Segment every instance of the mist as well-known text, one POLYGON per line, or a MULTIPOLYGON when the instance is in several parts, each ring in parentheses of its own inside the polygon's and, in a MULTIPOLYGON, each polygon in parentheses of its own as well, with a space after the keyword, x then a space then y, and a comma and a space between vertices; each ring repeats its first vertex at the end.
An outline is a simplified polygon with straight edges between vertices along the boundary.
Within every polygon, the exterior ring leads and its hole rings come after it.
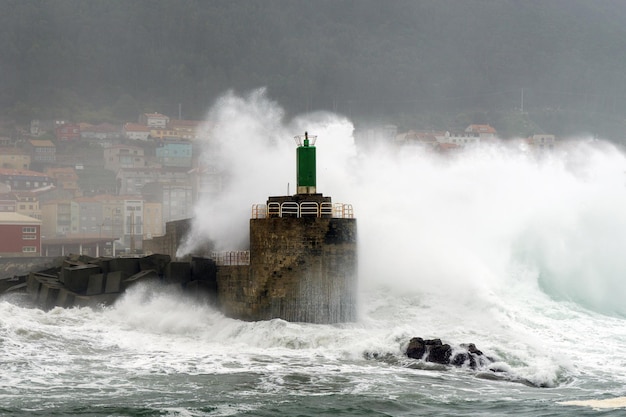
POLYGON ((538 156, 520 141, 509 141, 496 145, 482 145, 451 154, 441 154, 419 147, 399 146, 381 141, 367 148, 355 143, 353 123, 344 116, 326 112, 303 114, 288 120, 280 105, 270 99, 263 88, 242 96, 230 92, 218 100, 206 117, 211 139, 204 146, 203 161, 218 160, 226 179, 220 197, 202 200, 196 206, 193 233, 181 253, 192 251, 200 240, 210 238, 219 250, 247 250, 249 220, 253 203, 265 203, 268 196, 294 194, 296 146, 292 137, 305 131, 317 136, 318 191, 338 202, 353 204, 358 224, 360 286, 365 292, 382 287, 401 293, 430 294, 462 302, 490 298, 519 286, 533 288, 555 299, 580 303, 586 307, 611 314, 625 314, 621 301, 626 295, 626 287, 622 278, 626 272, 626 262, 620 251, 626 242, 626 196, 624 192, 625 157, 617 148, 606 142, 582 138, 538 156))

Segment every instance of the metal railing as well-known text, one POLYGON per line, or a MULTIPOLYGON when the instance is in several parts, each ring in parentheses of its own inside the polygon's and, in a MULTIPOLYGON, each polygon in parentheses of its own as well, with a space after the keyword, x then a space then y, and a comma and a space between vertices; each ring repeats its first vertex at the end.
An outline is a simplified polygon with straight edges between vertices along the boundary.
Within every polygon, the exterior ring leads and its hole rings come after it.
POLYGON ((216 263, 218 265, 250 265, 250 251, 226 251, 224 252, 212 252, 211 257, 216 263))
POLYGON ((321 217, 344 218, 354 218, 353 206, 350 204, 323 202, 319 205, 317 202, 305 201, 300 203, 294 202, 286 202, 280 203, 276 202, 272 202, 268 205, 262 204, 256 204, 252 206, 252 219, 261 219, 271 217, 321 217))

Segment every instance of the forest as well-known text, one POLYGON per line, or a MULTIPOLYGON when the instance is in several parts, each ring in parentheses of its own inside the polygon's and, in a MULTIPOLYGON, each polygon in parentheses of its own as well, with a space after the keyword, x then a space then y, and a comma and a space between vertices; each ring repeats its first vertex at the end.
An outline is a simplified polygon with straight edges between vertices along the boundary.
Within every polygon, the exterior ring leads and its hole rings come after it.
POLYGON ((542 131, 563 135, 583 132, 620 141, 626 126, 626 2, 619 0, 390 0, 263 0, 176 0, 0 0, 0 119, 26 123, 32 119, 62 118, 92 122, 134 120, 141 111, 156 111, 189 119, 202 119, 213 102, 226 91, 244 92, 261 87, 291 115, 314 110, 329 110, 344 114, 357 122, 390 123, 409 128, 439 128, 456 124, 490 122, 508 135, 524 135, 542 131))

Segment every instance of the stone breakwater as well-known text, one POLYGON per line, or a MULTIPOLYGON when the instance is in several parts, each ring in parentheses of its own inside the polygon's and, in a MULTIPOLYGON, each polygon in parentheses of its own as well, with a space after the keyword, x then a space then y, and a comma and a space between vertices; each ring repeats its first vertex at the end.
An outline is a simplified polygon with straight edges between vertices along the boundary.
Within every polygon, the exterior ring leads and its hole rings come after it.
POLYGON ((2 287, 5 293, 25 291, 37 307, 47 310, 57 307, 91 306, 110 305, 130 287, 140 282, 149 282, 173 286, 195 296, 205 297, 210 300, 215 298, 217 291, 215 262, 211 259, 194 257, 189 261, 172 261, 169 255, 156 254, 143 257, 95 258, 82 255, 70 255, 61 261, 59 266, 30 273, 24 276, 14 277, 9 280, 4 280, 2 287))

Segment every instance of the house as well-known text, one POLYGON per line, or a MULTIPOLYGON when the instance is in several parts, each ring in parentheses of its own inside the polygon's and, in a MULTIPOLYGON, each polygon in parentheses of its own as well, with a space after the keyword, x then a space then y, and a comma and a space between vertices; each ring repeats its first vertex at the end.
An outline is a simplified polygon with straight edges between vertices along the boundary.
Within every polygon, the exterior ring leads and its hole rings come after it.
POLYGON ((464 131, 446 131, 443 137, 439 137, 438 140, 439 144, 454 145, 458 147, 464 147, 468 145, 475 145, 481 142, 481 137, 479 133, 471 131, 466 130, 464 131))
POLYGON ((144 113, 139 116, 138 123, 151 128, 166 128, 170 120, 167 116, 154 112, 156 113, 144 113))
POLYGON ((37 219, 41 219, 43 217, 41 215, 40 204, 37 192, 35 191, 16 191, 11 193, 15 200, 15 212, 30 217, 37 219))
POLYGON ((191 183, 172 180, 168 181, 150 182, 144 186, 142 192, 145 200, 160 202, 162 209, 162 221, 166 222, 194 217, 194 209, 193 188, 191 183))
POLYGON ((0 168, 0 182, 10 186, 12 191, 21 190, 33 190, 53 185, 53 179, 49 176, 40 172, 28 170, 20 169, 0 168))
POLYGON ((56 163, 56 147, 52 141, 48 140, 29 140, 28 143, 31 159, 31 163, 36 163, 39 165, 50 165, 56 163))
POLYGON ((8 192, 2 192, 0 195, 0 212, 16 212, 17 206, 17 199, 14 193, 8 192))
POLYGON ((89 125, 81 126, 81 139, 101 144, 103 147, 112 145, 119 142, 122 136, 122 129, 118 126, 108 123, 104 123, 97 125, 89 125))
POLYGON ((103 233, 104 218, 103 213, 103 204, 101 199, 96 196, 91 197, 79 197, 73 200, 78 206, 78 231, 82 234, 89 234, 93 235, 97 234, 102 237, 103 233))
POLYGON ((23 169, 27 170, 30 168, 31 158, 30 154, 27 152, 18 148, 12 147, 0 147, 0 168, 4 168, 23 169))
POLYGON ((158 163, 163 167, 177 167, 190 168, 192 165, 192 144, 186 141, 172 142, 168 141, 161 144, 161 146, 156 149, 156 155, 158 163))
POLYGON ((493 139, 497 137, 497 132, 494 128, 487 124, 470 124, 465 130, 466 133, 473 133, 478 135, 480 139, 493 139))
POLYGON ((211 164, 202 164, 195 168, 189 170, 190 181, 193 186, 193 191, 194 201, 200 201, 209 198, 213 198, 223 191, 224 184, 222 172, 217 168, 217 163, 211 164))
POLYGON ((126 123, 123 128, 122 131, 124 137, 130 140, 148 141, 150 136, 151 129, 144 125, 133 123, 126 123))
POLYGON ((80 127, 78 124, 68 123, 58 126, 55 130, 55 136, 58 142, 75 142, 79 141, 81 136, 80 127))
POLYGON ((104 168, 111 171, 116 172, 123 168, 135 168, 144 167, 146 163, 143 149, 139 147, 128 145, 115 145, 104 149, 104 168))
POLYGON ((54 168, 47 168, 45 172, 48 175, 53 179, 57 189, 68 191, 70 193, 75 196, 79 193, 78 176, 74 168, 70 167, 56 167, 54 168))
POLYGON ((186 120, 175 119, 169 121, 168 128, 175 132, 175 136, 181 139, 188 140, 194 140, 199 137, 201 125, 204 123, 200 121, 186 120))
POLYGON ((119 195, 141 195, 146 184, 154 182, 174 181, 180 183, 189 184, 189 173, 185 170, 166 170, 161 168, 151 167, 143 167, 141 168, 123 168, 118 170, 116 178, 119 183, 119 195))
POLYGON ((152 202, 145 200, 144 201, 143 209, 144 208, 143 220, 144 226, 143 233, 143 239, 151 239, 155 236, 161 236, 164 232, 164 223, 162 213, 162 202, 152 202))
POLYGON ((133 199, 132 197, 123 199, 123 209, 124 233, 122 241, 124 246, 128 247, 130 254, 142 248, 143 234, 144 225, 143 224, 144 203, 143 199, 133 199))
POLYGON ((434 147, 438 144, 437 137, 434 132, 430 131, 421 131, 409 130, 408 132, 397 134, 395 138, 395 143, 401 145, 418 145, 430 147, 434 147))
POLYGON ((553 149, 556 141, 555 135, 547 134, 536 134, 531 136, 527 139, 527 143, 532 147, 540 151, 553 149))
POLYGON ((3 236, 0 240, 0 256, 41 256, 41 220, 36 219, 13 212, 0 212, 0 236, 3 236))
POLYGON ((161 128, 152 128, 150 131, 150 138, 158 142, 162 142, 166 140, 172 141, 177 140, 181 139, 177 136, 177 132, 171 129, 161 128))
POLYGON ((354 133, 355 143, 360 146, 371 146, 380 143, 390 143, 396 140, 398 133, 398 127, 395 125, 385 125, 369 128, 357 128, 354 133))
POLYGON ((42 235, 48 238, 75 234, 79 232, 79 225, 78 204, 70 200, 49 200, 51 201, 41 202, 40 206, 42 218, 42 235))

